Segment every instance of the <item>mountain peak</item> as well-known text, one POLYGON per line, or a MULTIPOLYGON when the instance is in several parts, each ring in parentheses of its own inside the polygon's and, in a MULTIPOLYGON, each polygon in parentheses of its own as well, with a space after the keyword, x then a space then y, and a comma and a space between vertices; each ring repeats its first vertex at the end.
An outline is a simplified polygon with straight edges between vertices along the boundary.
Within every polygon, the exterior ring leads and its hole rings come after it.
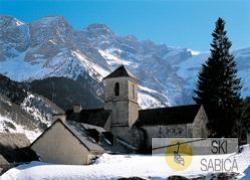
POLYGON ((37 20, 38 21, 34 21, 37 22, 45 24, 53 24, 55 22, 60 22, 67 23, 64 17, 62 16, 46 16, 42 18, 37 20))
POLYGON ((8 25, 6 26, 8 26, 12 25, 17 26, 23 25, 25 23, 21 21, 12 16, 6 15, 0 15, 0 27, 8 25))
POLYGON ((123 38, 127 38, 125 39, 132 41, 137 41, 138 40, 134 35, 128 34, 130 35, 127 35, 123 38))
POLYGON ((92 33, 99 34, 99 35, 102 34, 102 35, 109 34, 109 35, 113 34, 113 33, 110 28, 106 25, 105 24, 101 24, 95 23, 96 24, 92 24, 87 27, 86 30, 92 33))
POLYGON ((86 28, 89 29, 103 29, 110 30, 111 31, 109 27, 105 24, 97 23, 93 23, 95 24, 91 24, 86 28))
POLYGON ((15 17, 8 15, 0 15, 0 20, 11 19, 15 19, 15 17))
POLYGON ((50 16, 46 16, 42 18, 40 19, 42 20, 64 20, 65 22, 65 20, 64 16, 56 15, 48 15, 50 16))

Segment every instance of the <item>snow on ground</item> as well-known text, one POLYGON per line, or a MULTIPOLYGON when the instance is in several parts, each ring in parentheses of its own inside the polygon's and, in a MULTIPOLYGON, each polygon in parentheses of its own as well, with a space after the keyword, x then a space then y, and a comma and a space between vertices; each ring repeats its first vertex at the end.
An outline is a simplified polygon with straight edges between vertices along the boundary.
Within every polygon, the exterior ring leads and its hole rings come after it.
MULTIPOLYGON (((29 180, 36 179, 86 179, 90 180, 93 179, 113 179, 119 177, 141 177, 147 179, 164 179, 172 175, 179 175, 187 177, 193 177, 206 176, 211 177, 211 172, 205 172, 201 171, 200 166, 200 162, 201 158, 209 158, 213 159, 218 158, 223 158, 221 155, 219 156, 212 155, 208 156, 194 156, 191 164, 186 171, 175 172, 169 168, 165 160, 165 156, 135 155, 116 155, 104 154, 92 165, 83 166, 71 165, 60 165, 50 164, 39 162, 33 162, 29 164, 21 165, 6 172, 0 179, 7 180, 18 179, 22 180, 29 179, 29 180)), ((241 174, 237 177, 245 180, 249 180, 250 178, 249 166, 250 162, 250 146, 245 146, 243 151, 239 154, 234 154, 222 155, 231 159, 235 158, 237 162, 238 166, 238 173, 241 174)))

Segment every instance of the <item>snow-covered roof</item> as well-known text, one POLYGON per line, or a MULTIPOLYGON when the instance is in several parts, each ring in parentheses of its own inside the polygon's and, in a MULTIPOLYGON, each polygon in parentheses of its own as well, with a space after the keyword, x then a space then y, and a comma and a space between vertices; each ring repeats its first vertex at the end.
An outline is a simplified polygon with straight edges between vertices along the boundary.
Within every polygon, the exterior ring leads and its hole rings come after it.
POLYGON ((83 123, 76 122, 72 121, 68 121, 64 122, 60 121, 62 123, 67 127, 69 131, 71 131, 80 142, 91 152, 95 153, 100 154, 104 152, 104 150, 94 139, 89 136, 86 129, 85 128, 83 123))
POLYGON ((87 135, 87 132, 83 124, 78 122, 72 121, 63 121, 59 119, 55 121, 54 122, 54 123, 41 134, 31 145, 31 146, 34 144, 45 134, 57 123, 61 123, 65 128, 67 130, 84 146, 87 150, 95 154, 101 154, 105 151, 104 150, 101 146, 96 143, 94 139, 87 135))

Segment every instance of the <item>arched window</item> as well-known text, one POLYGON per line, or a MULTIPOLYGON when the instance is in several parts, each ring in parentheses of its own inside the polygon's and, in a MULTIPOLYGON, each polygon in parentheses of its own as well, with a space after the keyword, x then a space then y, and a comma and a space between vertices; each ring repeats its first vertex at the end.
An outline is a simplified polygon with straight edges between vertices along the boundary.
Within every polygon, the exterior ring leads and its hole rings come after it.
POLYGON ((119 96, 120 86, 119 88, 119 83, 115 83, 114 91, 115 95, 115 96, 119 96))

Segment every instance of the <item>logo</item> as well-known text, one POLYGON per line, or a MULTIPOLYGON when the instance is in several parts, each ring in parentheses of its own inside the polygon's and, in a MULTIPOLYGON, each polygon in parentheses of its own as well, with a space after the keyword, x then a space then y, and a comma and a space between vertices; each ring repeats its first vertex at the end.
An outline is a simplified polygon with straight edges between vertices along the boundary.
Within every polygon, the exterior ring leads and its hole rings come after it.
POLYGON ((165 154, 165 158, 167 163, 170 168, 176 171, 182 171, 186 169, 191 165, 192 159, 192 148, 190 144, 186 143, 183 141, 176 139, 177 140, 172 140, 166 148, 165 154))
POLYGON ((169 168, 175 172, 180 171, 190 170, 194 168, 199 169, 204 172, 238 172, 237 152, 238 152, 238 138, 152 138, 152 154, 157 155, 161 155, 169 168))
POLYGON ((231 146, 231 148, 230 149, 230 144, 235 146, 236 147, 238 146, 236 142, 237 141, 239 140, 235 139, 229 139, 231 138, 225 139, 211 139, 211 146, 210 150, 211 152, 214 156, 208 157, 210 156, 205 157, 200 160, 201 167, 200 170, 203 171, 207 172, 211 171, 216 172, 238 172, 238 165, 235 157, 233 156, 235 155, 229 155, 228 153, 233 151, 231 146))

